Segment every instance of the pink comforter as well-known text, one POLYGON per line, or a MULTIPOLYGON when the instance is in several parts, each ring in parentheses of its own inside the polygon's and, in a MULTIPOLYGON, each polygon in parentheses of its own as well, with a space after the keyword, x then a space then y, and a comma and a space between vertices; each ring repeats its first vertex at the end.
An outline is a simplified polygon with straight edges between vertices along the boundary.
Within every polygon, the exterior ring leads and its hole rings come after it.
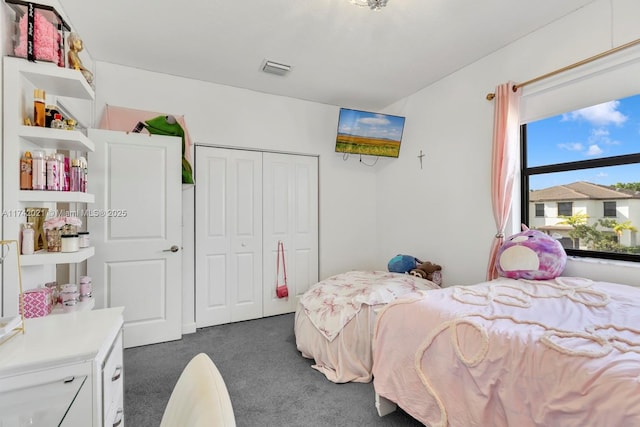
POLYGON ((300 302, 310 320, 327 340, 332 341, 341 331, 358 313, 363 305, 374 306, 388 303, 398 298, 410 295, 419 290, 435 289, 440 287, 432 282, 412 275, 380 271, 350 271, 327 278, 315 284, 300 298, 300 302))
POLYGON ((371 340, 377 312, 387 303, 401 297, 418 296, 418 291, 440 288, 435 283, 410 275, 380 271, 350 271, 326 279, 312 286, 299 301, 296 311, 294 329, 297 348, 304 357, 316 360, 313 368, 323 373, 330 381, 338 383, 351 382, 371 382, 372 357, 371 340))
POLYGON ((576 278, 559 278, 548 281, 524 281, 502 278, 472 286, 448 288, 426 292, 422 298, 398 300, 386 306, 379 315, 373 339, 374 363, 373 367, 374 387, 378 394, 396 403, 415 418, 432 427, 443 426, 503 426, 528 427, 640 426, 640 288, 576 278))

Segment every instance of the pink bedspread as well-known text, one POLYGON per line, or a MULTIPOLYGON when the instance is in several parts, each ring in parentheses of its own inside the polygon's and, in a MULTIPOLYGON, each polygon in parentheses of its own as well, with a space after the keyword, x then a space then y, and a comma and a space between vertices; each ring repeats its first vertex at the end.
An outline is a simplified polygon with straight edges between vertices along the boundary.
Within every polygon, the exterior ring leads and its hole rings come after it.
POLYGON ((528 427, 640 426, 640 288, 576 278, 559 278, 548 281, 525 281, 500 278, 493 281, 466 287, 455 287, 425 292, 423 298, 398 300, 386 306, 379 314, 373 338, 373 365, 374 387, 378 394, 396 403, 415 418, 429 426, 503 426, 528 427))

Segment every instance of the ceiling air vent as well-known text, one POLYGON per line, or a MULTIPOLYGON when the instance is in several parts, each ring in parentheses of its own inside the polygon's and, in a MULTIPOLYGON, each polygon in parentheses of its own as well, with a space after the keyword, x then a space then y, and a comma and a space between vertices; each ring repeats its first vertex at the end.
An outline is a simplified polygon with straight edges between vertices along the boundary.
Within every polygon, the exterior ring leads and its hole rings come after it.
POLYGON ((271 61, 267 60, 262 67, 262 71, 282 76, 286 75, 291 70, 291 66, 271 61))

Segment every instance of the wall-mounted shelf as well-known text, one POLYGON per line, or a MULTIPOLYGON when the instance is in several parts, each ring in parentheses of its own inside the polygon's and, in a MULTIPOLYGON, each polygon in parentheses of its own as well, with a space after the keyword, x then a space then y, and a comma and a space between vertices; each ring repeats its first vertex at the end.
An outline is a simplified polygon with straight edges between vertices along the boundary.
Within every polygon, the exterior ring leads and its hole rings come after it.
POLYGON ((49 149, 74 150, 77 151, 94 151, 95 145, 88 137, 79 131, 73 130, 56 129, 34 126, 21 126, 18 130, 18 136, 21 137, 42 148, 49 149))
POLYGON ((43 265, 50 264, 57 264, 76 263, 84 261, 95 254, 94 247, 80 249, 78 252, 55 252, 39 251, 31 255, 21 255, 21 265, 24 266, 43 265))
POLYGON ((73 203, 95 203, 95 195, 91 193, 79 192, 57 191, 20 190, 18 194, 18 200, 22 202, 52 202, 56 203, 60 202, 73 203))
POLYGON ((19 67, 19 72, 23 76, 36 87, 44 90, 49 94, 88 100, 94 100, 95 96, 94 90, 87 82, 80 71, 68 68, 58 67, 56 64, 43 62, 30 62, 23 58, 11 57, 4 57, 5 63, 20 62, 19 67))

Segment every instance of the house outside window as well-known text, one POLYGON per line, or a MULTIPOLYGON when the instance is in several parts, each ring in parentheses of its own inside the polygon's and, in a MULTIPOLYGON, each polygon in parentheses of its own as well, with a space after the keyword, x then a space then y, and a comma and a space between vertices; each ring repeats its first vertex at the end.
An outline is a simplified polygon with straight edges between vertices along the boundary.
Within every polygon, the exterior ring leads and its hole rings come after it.
POLYGON ((637 238, 640 221, 640 139, 637 132, 640 122, 640 94, 527 123, 521 126, 522 160, 521 210, 523 223, 553 236, 561 242, 569 255, 625 260, 640 262, 640 243, 637 238))
POLYGON ((609 217, 616 218, 617 216, 617 206, 616 208, 617 203, 614 201, 604 201, 603 204, 603 216, 605 217, 609 217))

